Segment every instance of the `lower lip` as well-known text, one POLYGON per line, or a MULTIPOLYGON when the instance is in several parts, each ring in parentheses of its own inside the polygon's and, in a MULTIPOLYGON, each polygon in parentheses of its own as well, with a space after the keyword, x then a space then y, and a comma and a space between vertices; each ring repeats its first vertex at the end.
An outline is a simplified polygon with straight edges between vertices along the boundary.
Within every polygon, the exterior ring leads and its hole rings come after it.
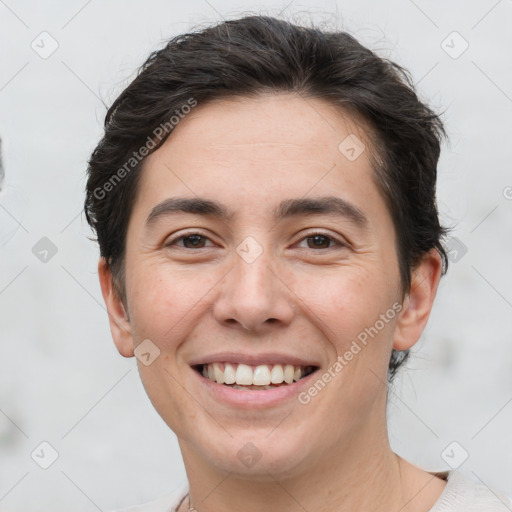
POLYGON ((194 373, 200 380, 200 381, 213 396, 217 400, 242 408, 249 409, 263 408, 272 406, 293 398, 297 399, 297 397, 301 389, 309 385, 310 379, 317 375, 318 369, 301 379, 290 384, 284 384, 274 389, 258 390, 241 390, 222 384, 217 383, 203 376, 197 370, 191 369, 194 373))

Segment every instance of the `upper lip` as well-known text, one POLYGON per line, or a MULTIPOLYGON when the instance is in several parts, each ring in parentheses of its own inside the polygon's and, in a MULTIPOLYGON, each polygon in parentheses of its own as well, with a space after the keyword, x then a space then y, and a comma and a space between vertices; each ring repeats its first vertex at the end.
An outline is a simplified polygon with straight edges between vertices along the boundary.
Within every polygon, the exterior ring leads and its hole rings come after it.
POLYGON ((188 363, 191 366, 219 362, 240 363, 254 366, 268 364, 290 364, 296 366, 314 366, 318 367, 321 365, 318 362, 311 359, 306 359, 292 355, 275 353, 267 353, 253 354, 229 352, 222 352, 208 355, 198 356, 188 363))

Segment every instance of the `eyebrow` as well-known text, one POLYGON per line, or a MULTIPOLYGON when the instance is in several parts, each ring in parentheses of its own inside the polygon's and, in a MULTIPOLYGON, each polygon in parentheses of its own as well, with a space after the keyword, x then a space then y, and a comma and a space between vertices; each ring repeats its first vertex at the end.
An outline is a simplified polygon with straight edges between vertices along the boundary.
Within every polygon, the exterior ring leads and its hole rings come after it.
MULTIPOLYGON (((284 200, 272 212, 273 220, 278 221, 299 216, 312 215, 332 215, 347 219, 360 228, 366 228, 369 222, 364 213, 358 208, 344 199, 336 196, 323 196, 315 198, 305 198, 284 200)), ((165 200, 154 207, 146 219, 146 224, 148 228, 159 219, 177 213, 182 213, 209 216, 225 222, 232 219, 235 215, 226 206, 216 201, 198 197, 194 198, 174 197, 165 200)))

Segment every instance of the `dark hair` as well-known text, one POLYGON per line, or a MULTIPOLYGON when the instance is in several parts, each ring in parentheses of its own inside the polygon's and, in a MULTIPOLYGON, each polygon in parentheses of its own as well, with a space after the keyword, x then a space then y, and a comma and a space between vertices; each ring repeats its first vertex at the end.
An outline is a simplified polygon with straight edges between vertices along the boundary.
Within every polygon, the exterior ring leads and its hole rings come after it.
MULTIPOLYGON (((440 226, 435 198, 437 166, 444 129, 440 117, 418 99, 410 74, 399 65, 375 54, 343 30, 328 32, 300 26, 267 16, 247 16, 173 38, 161 50, 153 52, 141 67, 137 76, 114 102, 106 114, 104 135, 89 159, 85 206, 86 217, 97 237, 101 254, 105 258, 113 276, 117 292, 124 301, 124 255, 127 229, 144 155, 157 149, 172 131, 171 117, 179 118, 191 101, 203 104, 214 100, 236 96, 254 96, 266 92, 289 92, 312 98, 320 98, 365 121, 371 127, 372 159, 375 181, 389 209, 397 233, 397 253, 403 294, 410 289, 412 271, 426 252, 435 247, 441 255, 444 275, 448 264, 447 255, 441 242, 448 230, 440 226)), ((390 382, 410 352, 393 350, 389 365, 388 378, 390 382)))

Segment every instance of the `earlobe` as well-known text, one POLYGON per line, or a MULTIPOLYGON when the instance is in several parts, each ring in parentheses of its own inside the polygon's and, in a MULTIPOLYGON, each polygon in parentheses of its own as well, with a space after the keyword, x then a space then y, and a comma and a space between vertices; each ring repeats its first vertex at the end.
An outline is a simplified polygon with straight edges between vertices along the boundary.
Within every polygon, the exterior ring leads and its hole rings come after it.
POLYGON ((106 262, 105 258, 101 257, 99 261, 98 266, 98 272, 102 294, 107 309, 111 333, 115 344, 120 354, 125 357, 134 357, 134 348, 130 322, 123 303, 114 287, 112 274, 106 262))
POLYGON ((433 249, 425 255, 420 263, 413 271, 411 277, 411 287, 404 300, 403 307, 398 318, 395 330, 393 349, 401 351, 406 350, 412 347, 419 339, 427 323, 433 305, 442 271, 442 264, 440 255, 436 249, 433 249))

